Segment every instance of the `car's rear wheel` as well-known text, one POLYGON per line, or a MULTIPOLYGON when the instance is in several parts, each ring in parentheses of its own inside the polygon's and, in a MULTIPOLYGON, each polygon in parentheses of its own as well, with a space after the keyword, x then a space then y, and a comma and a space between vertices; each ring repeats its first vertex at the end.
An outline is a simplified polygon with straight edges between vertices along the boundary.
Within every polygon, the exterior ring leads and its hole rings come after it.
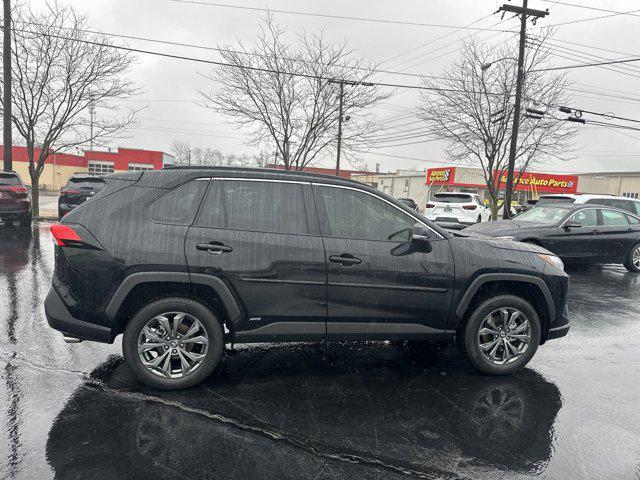
POLYGON ((631 272, 640 273, 640 243, 633 246, 630 250, 624 263, 625 268, 631 272))
POLYGON ((217 365, 223 350, 224 342, 222 326, 215 314, 203 305, 193 300, 185 298, 169 298, 151 302, 137 312, 126 327, 123 340, 123 352, 126 362, 142 383, 154 388, 169 390, 188 388, 199 383, 211 374, 217 365))
POLYGON ((500 375, 513 373, 526 365, 534 355, 539 345, 541 336, 541 326, 539 318, 534 308, 525 299, 512 295, 498 295, 487 299, 476 306, 468 317, 462 330, 463 334, 458 339, 464 343, 461 349, 472 364, 484 373, 500 375))

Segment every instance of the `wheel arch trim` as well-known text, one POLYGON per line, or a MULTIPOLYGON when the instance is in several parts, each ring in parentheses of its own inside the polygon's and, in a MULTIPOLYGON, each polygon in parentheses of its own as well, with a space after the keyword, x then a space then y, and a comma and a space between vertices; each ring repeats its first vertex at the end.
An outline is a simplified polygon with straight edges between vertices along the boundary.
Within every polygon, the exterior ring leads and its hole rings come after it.
POLYGON ((131 274, 124 279, 108 303, 105 310, 105 315, 109 320, 114 321, 124 301, 128 295, 137 285, 145 283, 170 282, 205 285, 211 287, 219 297, 229 316, 230 323, 235 323, 241 318, 241 310, 235 298, 229 288, 220 278, 208 275, 198 274, 189 275, 189 273, 183 272, 140 272, 131 274))
POLYGON ((502 281, 525 283, 533 284, 540 290, 544 298, 550 320, 556 319, 556 311, 552 296, 545 282, 540 278, 532 275, 508 273, 489 273, 480 275, 473 280, 463 295, 456 309, 456 314, 458 318, 462 319, 467 309, 478 290, 484 285, 491 282, 502 281))

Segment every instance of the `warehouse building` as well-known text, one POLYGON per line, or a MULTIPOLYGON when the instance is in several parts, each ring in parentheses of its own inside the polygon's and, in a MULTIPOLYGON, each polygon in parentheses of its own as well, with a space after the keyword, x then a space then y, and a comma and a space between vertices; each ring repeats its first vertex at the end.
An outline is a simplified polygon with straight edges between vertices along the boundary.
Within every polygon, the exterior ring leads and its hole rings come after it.
MULTIPOLYGON (((46 190, 58 190, 67 183, 68 178, 75 173, 90 173, 105 174, 125 171, 158 169, 174 164, 174 157, 163 152, 128 148, 118 148, 117 150, 97 151, 99 150, 84 151, 82 155, 63 153, 50 154, 47 159, 42 173, 40 177, 40 188, 46 190)), ((26 147, 14 146, 12 150, 13 168, 22 178, 25 183, 30 184, 29 163, 26 147)), ((41 149, 36 149, 36 159, 41 149)))
MULTIPOLYGON (((369 185, 397 198, 412 198, 422 207, 433 194, 442 191, 452 191, 477 193, 483 198, 488 200, 489 196, 482 169, 474 167, 446 166, 421 171, 409 170, 398 170, 393 173, 370 173, 352 176, 353 179, 369 185)), ((639 198, 640 190, 640 172, 608 172, 577 174, 562 174, 546 172, 525 172, 517 185, 513 200, 521 204, 530 199, 537 199, 541 194, 582 193, 605 194, 639 198)), ((506 180, 506 171, 500 177, 500 190, 503 191, 506 180)))

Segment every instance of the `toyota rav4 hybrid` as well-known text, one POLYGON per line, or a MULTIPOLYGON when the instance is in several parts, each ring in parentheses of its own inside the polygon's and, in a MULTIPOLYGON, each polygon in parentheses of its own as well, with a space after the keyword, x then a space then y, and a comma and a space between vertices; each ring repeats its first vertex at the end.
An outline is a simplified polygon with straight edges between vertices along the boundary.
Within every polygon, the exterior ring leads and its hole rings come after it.
POLYGON ((51 227, 56 244, 54 282, 44 304, 48 323, 70 342, 87 340, 110 343, 121 333, 124 358, 143 383, 162 390, 190 387, 208 377, 219 362, 225 343, 344 340, 398 340, 431 341, 455 338, 461 351, 481 372, 506 375, 525 366, 545 341, 566 335, 569 328, 567 305, 568 277, 559 258, 539 246, 449 233, 393 198, 357 182, 327 176, 259 169, 198 168, 123 173, 106 177, 107 187, 51 227))
POLYGON ((18 221, 22 227, 29 228, 32 222, 31 197, 29 190, 22 181, 21 177, 16 172, 0 172, 0 220, 4 222, 18 221))

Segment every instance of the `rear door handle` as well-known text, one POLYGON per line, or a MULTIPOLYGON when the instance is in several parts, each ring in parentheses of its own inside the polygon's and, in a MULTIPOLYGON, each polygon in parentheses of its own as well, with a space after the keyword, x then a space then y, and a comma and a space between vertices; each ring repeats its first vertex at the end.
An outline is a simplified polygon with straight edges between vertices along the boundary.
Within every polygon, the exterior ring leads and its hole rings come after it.
POLYGON ((225 245, 220 242, 212 242, 210 243, 199 243, 195 245, 198 250, 205 251, 216 254, 220 254, 234 251, 233 248, 225 245))
POLYGON ((597 235, 601 233, 599 230, 595 229, 591 232, 595 235, 597 235))
POLYGON ((339 256, 335 255, 330 256, 329 259, 331 262, 343 264, 341 265, 345 266, 349 266, 356 265, 362 263, 361 259, 357 258, 350 254, 343 254, 339 256))

